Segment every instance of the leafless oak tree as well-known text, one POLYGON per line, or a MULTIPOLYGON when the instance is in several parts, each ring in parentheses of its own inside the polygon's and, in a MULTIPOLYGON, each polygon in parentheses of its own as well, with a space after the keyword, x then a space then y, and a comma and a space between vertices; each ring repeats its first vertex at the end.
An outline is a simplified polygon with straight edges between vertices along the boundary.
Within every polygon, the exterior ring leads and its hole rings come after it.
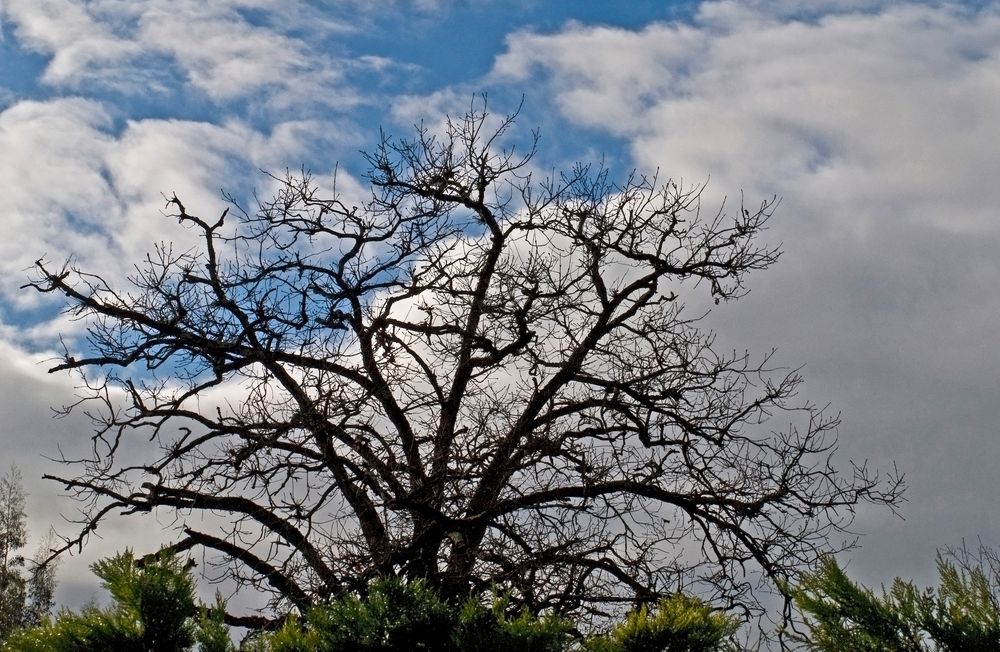
POLYGON ((189 252, 158 246, 123 290, 88 272, 38 262, 33 289, 63 296, 89 327, 87 340, 51 370, 76 370, 87 382, 79 404, 98 420, 92 451, 57 479, 82 501, 82 528, 64 541, 67 548, 81 544, 108 514, 169 510, 177 516, 180 549, 208 548, 224 574, 273 593, 278 603, 303 607, 341 590, 357 590, 379 573, 426 578, 450 597, 497 586, 531 609, 595 613, 682 590, 695 590, 726 607, 760 608, 753 588, 773 584, 852 540, 845 530, 860 503, 895 504, 901 484, 853 465, 839 473, 833 462, 835 418, 794 398, 800 375, 767 368, 769 360, 718 351, 697 318, 682 310, 682 297, 704 291, 719 301, 742 297, 746 273, 771 266, 779 252, 758 243, 775 201, 731 214, 700 212, 700 190, 637 175, 615 183, 605 169, 583 166, 542 181, 530 172, 533 153, 507 146, 514 118, 497 119, 476 107, 437 136, 421 128, 410 141, 387 138, 369 156, 371 197, 355 206, 335 193, 324 197, 307 174, 285 176, 275 197, 246 212, 237 202, 217 221, 196 216, 174 195, 166 204, 175 218, 199 235, 201 246, 189 252))

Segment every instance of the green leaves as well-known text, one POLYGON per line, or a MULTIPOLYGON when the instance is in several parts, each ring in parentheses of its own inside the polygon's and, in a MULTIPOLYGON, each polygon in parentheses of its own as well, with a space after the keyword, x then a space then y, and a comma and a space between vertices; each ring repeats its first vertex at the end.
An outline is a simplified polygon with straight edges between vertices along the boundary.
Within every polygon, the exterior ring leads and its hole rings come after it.
POLYGON ((922 642, 915 613, 919 612, 923 596, 917 594, 911 585, 897 580, 890 591, 882 597, 850 580, 833 558, 826 558, 817 572, 803 576, 800 586, 793 592, 795 603, 801 611, 809 616, 809 637, 800 640, 811 649, 835 652, 892 651, 920 652, 927 649, 922 642))
MULTIPOLYGON (((527 652, 705 652, 723 649, 724 641, 736 630, 737 622, 693 597, 677 595, 662 601, 654 611, 642 607, 607 634, 584 638, 573 621, 553 613, 534 614, 525 608, 513 607, 509 596, 493 594, 491 601, 472 596, 459 606, 447 603, 424 581, 391 577, 375 579, 363 595, 345 594, 308 610, 303 619, 291 614, 276 631, 256 633, 239 648, 246 652, 527 652)), ((16 632, 0 648, 0 652, 191 652, 234 652, 225 620, 225 603, 219 595, 212 607, 197 604, 191 572, 185 561, 163 553, 138 560, 129 550, 95 564, 91 567, 111 596, 112 605, 105 610, 92 605, 79 613, 64 612, 42 626, 16 632)))
POLYGON ((17 467, 12 467, 0 480, 0 641, 22 625, 25 609, 27 593, 26 581, 22 573, 26 560, 20 550, 27 544, 26 514, 24 510, 25 502, 25 494, 21 484, 21 475, 17 467))
POLYGON ((525 609, 511 612, 506 597, 494 595, 491 605, 472 597, 457 609, 449 607, 422 581, 405 583, 397 578, 376 580, 365 599, 347 596, 311 609, 305 622, 290 617, 278 631, 259 637, 252 648, 257 652, 399 652, 415 650, 432 650, 436 652, 564 652, 571 650, 586 652, 709 652, 721 650, 739 625, 736 620, 713 609, 697 598, 677 595, 661 602, 653 613, 645 608, 631 614, 608 634, 584 639, 572 621, 551 613, 534 614, 525 609))
POLYGON ((94 564, 91 568, 111 595, 112 605, 107 610, 89 606, 80 613, 63 612, 54 621, 13 634, 1 648, 5 652, 101 652, 109 650, 120 652, 187 652, 198 643, 200 652, 231 652, 233 648, 226 628, 222 621, 224 605, 220 600, 213 609, 199 608, 195 599, 193 580, 189 569, 182 560, 164 553, 137 560, 130 550, 122 553, 94 564))
POLYGON ((422 580, 406 582, 397 578, 381 578, 372 583, 364 599, 354 595, 346 595, 310 610, 304 623, 296 618, 289 618, 280 629, 259 639, 253 649, 263 652, 410 652, 416 650, 432 650, 436 652, 560 652, 566 649, 571 639, 569 633, 573 623, 552 615, 536 616, 525 610, 511 618, 505 611, 506 601, 498 597, 490 607, 471 599, 456 610, 446 603, 422 580))
POLYGON ((369 588, 367 599, 362 600, 356 596, 346 596, 325 606, 314 608, 309 615, 309 625, 318 633, 319 649, 335 651, 382 652, 403 652, 432 649, 451 630, 451 613, 449 607, 423 582, 418 580, 409 583, 394 578, 376 580, 369 588))
POLYGON ((1000 649, 1000 608, 998 604, 998 587, 987 575, 983 567, 977 566, 962 568, 939 556, 937 561, 940 583, 936 596, 929 600, 923 618, 923 626, 942 650, 974 652, 1000 649))
POLYGON ((911 582, 897 578, 888 590, 880 596, 850 580, 832 557, 824 560, 817 571, 803 576, 798 587, 792 593, 795 603, 805 616, 809 634, 796 638, 812 650, 839 652, 895 651, 902 652, 974 652, 1000 649, 1000 613, 997 582, 982 568, 959 558, 952 561, 940 555, 937 561, 940 582, 937 589, 918 590, 911 582))
POLYGON ((617 625, 607 636, 595 638, 586 647, 587 652, 708 652, 722 649, 725 640, 735 632, 740 624, 734 618, 713 610, 699 598, 677 594, 660 602, 652 614, 646 606, 629 614, 624 623, 617 625))
POLYGON ((513 616, 509 613, 509 601, 506 597, 494 595, 492 605, 488 607, 475 598, 470 598, 461 609, 453 638, 461 652, 559 652, 566 649, 572 638, 570 633, 574 628, 574 622, 550 613, 536 615, 523 608, 513 616))
POLYGON ((197 613, 192 579, 180 560, 172 556, 161 554, 139 566, 130 550, 97 563, 92 568, 116 603, 116 608, 111 615, 122 622, 122 628, 135 625, 137 637, 145 649, 168 650, 186 650, 194 644, 194 624, 191 620, 197 613))

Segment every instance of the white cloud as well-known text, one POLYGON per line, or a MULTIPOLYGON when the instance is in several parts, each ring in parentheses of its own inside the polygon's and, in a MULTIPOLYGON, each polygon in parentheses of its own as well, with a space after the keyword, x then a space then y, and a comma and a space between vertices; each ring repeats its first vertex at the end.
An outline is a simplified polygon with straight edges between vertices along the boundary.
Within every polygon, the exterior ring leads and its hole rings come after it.
POLYGON ((138 1, 100 0, 84 3, 77 0, 9 0, 1 16, 10 23, 20 44, 51 57, 42 80, 53 86, 79 90, 96 84, 132 94, 167 91, 180 75, 182 81, 217 102, 260 97, 262 89, 269 88, 268 103, 279 109, 298 104, 347 106, 358 100, 355 93, 343 82, 342 63, 310 47, 303 39, 287 35, 288 31, 306 32, 310 38, 322 39, 349 29, 346 24, 318 16, 306 4, 259 0, 231 0, 208 3, 191 1, 145 0, 138 1), (253 12, 257 20, 247 18, 247 12, 253 12))
POLYGON ((169 54, 185 73, 189 82, 218 102, 253 94, 263 87, 274 87, 281 90, 273 91, 272 101, 288 102, 290 95, 297 99, 336 96, 328 91, 341 80, 341 75, 323 55, 309 49, 304 42, 253 24, 241 18, 234 8, 199 2, 152 4, 139 18, 136 38, 152 50, 169 54))
MULTIPOLYGON (((278 173, 290 162, 311 156, 311 148, 330 142, 322 136, 333 129, 330 124, 309 121, 280 123, 264 134, 239 121, 229 121, 222 125, 174 120, 144 120, 129 123, 109 158, 108 164, 116 190, 128 205, 126 219, 116 237, 127 261, 139 261, 154 242, 175 242, 181 250, 195 235, 179 228, 174 220, 163 218, 164 198, 176 194, 184 203, 189 212, 207 219, 218 215, 229 206, 222 196, 222 191, 246 200, 250 189, 257 188, 260 196, 266 198, 275 189, 270 179, 261 174, 260 169, 278 173)), ((341 185, 348 183, 349 177, 341 172, 341 185)), ((251 213, 256 206, 244 205, 251 213)))
MULTIPOLYGON (((71 84, 75 86, 91 78, 95 69, 113 70, 120 75, 127 70, 120 65, 141 53, 141 46, 134 41, 118 36, 111 25, 96 18, 88 6, 72 0, 8 0, 4 17, 14 25, 17 39, 25 46, 36 51, 51 54, 52 58, 44 73, 44 81, 53 84, 71 84)), ((136 71, 129 70, 129 76, 135 75, 136 71)))
POLYGON ((885 197, 900 198, 922 209, 905 215, 937 228, 992 229, 992 212, 972 205, 989 206, 997 189, 980 181, 1000 171, 1000 153, 982 146, 1000 138, 1000 124, 991 118, 1000 108, 1000 15, 987 9, 975 15, 956 9, 905 5, 874 13, 835 14, 808 23, 783 21, 736 2, 703 4, 696 25, 654 24, 640 31, 573 25, 554 35, 522 33, 510 37, 507 52, 496 60, 494 78, 524 83, 537 70, 543 70, 562 114, 579 124, 609 130, 630 140, 636 162, 645 169, 661 166, 700 180, 712 174, 713 186, 740 187, 771 193, 818 195, 886 210, 885 197), (939 218, 954 197, 964 197, 967 211, 949 211, 949 220, 939 218))
MULTIPOLYGON (((655 23, 637 31, 570 23, 554 34, 514 33, 485 83, 511 84, 532 103, 550 101, 570 122, 626 140, 635 165, 700 182, 712 175, 705 210, 712 210, 719 195, 745 190, 749 203, 776 193, 784 196, 771 239, 786 241, 786 260, 758 280, 748 301, 715 314, 722 342, 765 350, 778 343, 788 364, 807 362, 808 392, 846 410, 845 445, 854 455, 899 459, 914 488, 906 514, 925 530, 906 535, 931 547, 918 553, 913 566, 928 565, 935 545, 954 543, 964 534, 1000 537, 997 527, 981 520, 990 505, 971 499, 994 493, 996 367, 1000 366, 999 224, 995 208, 1000 201, 1000 10, 943 3, 909 4, 860 0, 704 2, 692 23, 655 23), (932 494, 941 476, 955 477, 952 496, 973 497, 945 506, 932 494), (955 463, 945 449, 966 451, 955 463), (947 510, 947 527, 934 525, 947 510)), ((256 168, 278 170, 339 139, 345 130, 325 122, 285 121, 261 130, 222 116, 213 124, 188 120, 138 119, 120 125, 108 104, 77 98, 15 103, 14 93, 0 89, 0 224, 16 236, 0 241, 0 299, 22 309, 38 296, 16 291, 26 266, 43 253, 56 262, 73 253, 84 267, 120 275, 156 241, 184 238, 175 223, 160 216, 164 193, 177 192, 193 212, 212 217, 222 209, 219 187, 234 190, 262 184, 256 168)), ((373 11, 399 11, 400 4, 336 3, 355 22, 349 26, 304 3, 273 0, 91 0, 0 0, 0 16, 18 44, 49 57, 43 78, 53 93, 115 89, 128 93, 193 92, 221 105, 238 100, 287 120, 287 107, 353 106, 362 91, 351 90, 346 75, 398 65, 374 55, 351 61, 325 47, 332 35, 374 23, 373 11)), ((0 328, 0 353, 10 362, 0 380, 8 443, 33 453, 80 434, 79 424, 38 419, 69 390, 42 375, 24 351, 78 326, 51 320, 29 330, 0 328)), ((466 111, 472 92, 448 87, 426 97, 402 97, 393 102, 393 117, 404 124, 466 111)), ((342 174, 341 189, 361 197, 365 188, 342 174)), ((442 3, 415 0, 408 6, 430 10, 442 3)), ((872 528, 889 528, 881 511, 872 528)), ((898 553, 887 534, 883 548, 898 553)))
POLYGON ((742 303, 717 310, 710 320, 720 331, 719 345, 762 350, 781 345, 778 360, 793 366, 808 362, 806 392, 845 411, 844 452, 880 464, 897 459, 911 486, 906 525, 880 514, 861 523, 871 553, 859 567, 882 581, 887 574, 915 575, 929 566, 936 546, 959 543, 962 536, 995 541, 1000 534, 982 498, 942 502, 938 496, 986 497, 994 494, 995 475, 983 460, 997 457, 995 399, 1000 333, 1000 267, 996 263, 1000 242, 1000 148, 1000 10, 994 3, 978 9, 963 5, 865 2, 812 5, 790 2, 704 2, 692 23, 655 23, 637 31, 571 24, 552 34, 521 32, 508 37, 508 50, 496 59, 490 81, 532 88, 532 97, 549 95, 564 119, 625 139, 639 170, 657 169, 698 182, 712 176, 704 208, 715 211, 722 194, 744 191, 749 204, 779 193, 783 198, 769 239, 785 242, 786 255, 774 270, 751 280, 754 292, 742 303), (939 494, 941 478, 952 478, 945 494, 939 494))
POLYGON ((632 133, 640 127, 641 112, 653 101, 678 90, 675 85, 683 78, 684 71, 681 63, 689 59, 696 60, 704 45, 704 37, 697 29, 684 25, 655 24, 638 33, 618 28, 570 23, 561 33, 550 35, 521 32, 507 37, 508 50, 496 60, 491 76, 499 81, 510 80, 523 82, 538 71, 545 71, 556 94, 555 103, 567 117, 580 123, 609 129, 620 134, 632 133))
POLYGON ((106 131, 110 120, 100 104, 80 99, 65 99, 47 103, 23 102, 13 105, 0 113, 0 178, 4 179, 5 192, 0 217, 6 232, 18 237, 0 240, 0 267, 3 273, 0 289, 7 297, 24 295, 16 292, 17 286, 24 282, 24 270, 37 258, 45 254, 60 256, 73 252, 87 256, 107 248, 109 242, 103 226, 106 221, 116 219, 119 209, 102 164, 111 143, 106 131))
POLYGON ((995 8, 975 13, 951 6, 893 5, 881 11, 837 13, 807 22, 780 20, 760 9, 733 3, 704 4, 694 25, 655 24, 638 31, 571 25, 552 35, 521 33, 508 39, 509 51, 497 59, 493 76, 550 92, 565 118, 590 128, 609 131, 627 140, 639 170, 656 169, 696 182, 711 178, 705 209, 714 211, 723 194, 743 191, 751 204, 775 194, 784 196, 769 239, 787 244, 784 262, 754 285, 758 310, 742 311, 739 347, 753 329, 764 348, 778 344, 793 352, 790 362, 850 360, 860 369, 885 356, 885 342, 892 341, 893 363, 916 379, 930 356, 940 376, 990 379, 999 360, 992 342, 1000 333, 986 315, 1000 314, 1000 297, 990 290, 1000 284, 993 252, 1000 248, 1000 186, 993 181, 1000 176, 1000 125, 993 116, 1000 114, 1000 17, 995 8), (959 339, 944 334, 964 331, 959 339))
POLYGON ((122 279, 156 242, 175 242, 182 250, 194 235, 163 216, 166 196, 176 193, 192 213, 211 218, 225 208, 222 189, 239 195, 264 182, 258 169, 281 169, 287 162, 309 156, 314 148, 331 142, 321 134, 334 131, 329 124, 297 121, 276 124, 266 134, 234 119, 220 125, 191 121, 146 119, 127 122, 118 134, 103 104, 81 99, 61 99, 48 102, 20 102, 0 112, 0 178, 5 179, 5 191, 0 211, 0 223, 17 237, 0 240, 0 294, 9 304, 26 308, 42 300, 36 293, 18 290, 31 264, 41 256, 57 266, 70 257, 85 270, 97 272, 111 279, 122 279))

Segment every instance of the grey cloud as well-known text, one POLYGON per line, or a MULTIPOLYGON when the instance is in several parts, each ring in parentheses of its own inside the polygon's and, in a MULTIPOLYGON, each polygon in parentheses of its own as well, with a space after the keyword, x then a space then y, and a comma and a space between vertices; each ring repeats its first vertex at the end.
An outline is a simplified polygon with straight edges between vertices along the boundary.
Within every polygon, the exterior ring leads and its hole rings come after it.
MULTIPOLYGON (((55 419, 51 407, 71 402, 73 394, 72 382, 64 376, 50 376, 44 373, 46 366, 45 359, 53 357, 51 353, 30 354, 4 341, 0 341, 0 353, 4 361, 4 372, 0 376, 0 412, 3 416, 3 428, 0 439, 4 469, 9 464, 15 464, 22 470, 24 486, 28 494, 26 505, 30 535, 29 554, 33 553, 35 547, 50 527, 64 527, 63 515, 72 516, 72 505, 61 496, 60 487, 41 478, 42 473, 54 471, 55 465, 43 459, 43 455, 58 455, 57 446, 79 447, 91 434, 90 422, 78 414, 64 419, 55 419)), ((59 578, 59 600, 79 606, 92 596, 94 583, 88 576, 87 561, 94 561, 89 556, 83 559, 74 559, 64 563, 59 578)))
MULTIPOLYGON (((60 535, 75 536, 79 529, 66 521, 78 517, 76 504, 58 483, 41 478, 45 473, 59 476, 72 475, 72 469, 52 460, 62 454, 70 458, 84 456, 90 451, 93 425, 80 409, 59 419, 53 410, 76 401, 76 380, 62 373, 46 374, 56 356, 55 352, 26 350, 10 343, 21 337, 6 326, 0 338, 0 357, 5 361, 0 377, 0 412, 3 416, 0 446, 3 468, 15 463, 22 471, 24 487, 28 494, 26 505, 29 529, 28 553, 32 554, 50 527, 60 535)), ((175 515, 167 512, 108 518, 90 537, 82 551, 75 550, 62 558, 57 573, 56 603, 76 610, 91 600, 106 600, 88 566, 100 559, 122 551, 126 545, 143 554, 153 551, 160 545, 177 539, 175 515)), ((259 597, 248 591, 229 601, 237 609, 254 606, 259 597)), ((200 587, 201 599, 211 603, 216 586, 205 580, 200 587)), ((236 586, 221 587, 227 591, 234 591, 236 586)))
POLYGON ((911 485, 904 521, 865 511, 858 518, 865 548, 853 556, 858 569, 876 582, 900 573, 932 581, 934 548, 977 538, 1000 546, 1000 523, 990 517, 997 485, 992 469, 1000 456, 998 382, 1000 327, 1000 215, 1000 154, 994 144, 1000 141, 1000 15, 993 4, 978 10, 950 4, 857 3, 828 11, 810 11, 805 22, 789 18, 799 4, 719 2, 703 4, 693 24, 655 24, 638 31, 571 25, 555 34, 520 33, 509 38, 507 51, 495 61, 494 79, 543 85, 566 119, 625 138, 640 169, 657 168, 698 181, 711 177, 704 207, 713 211, 727 192, 730 207, 741 189, 750 204, 776 193, 784 197, 768 238, 784 242, 786 255, 774 269, 751 280, 752 293, 738 305, 718 307, 706 322, 718 330, 721 345, 763 351, 780 346, 776 360, 790 367, 805 364, 805 398, 827 401, 845 414, 841 434, 844 455, 883 466, 895 459, 911 485))
MULTIPOLYGON (((626 139, 636 165, 701 181, 711 176, 704 207, 712 211, 726 192, 731 206, 742 188, 749 204, 776 193, 784 197, 768 238, 785 243, 786 256, 774 269, 751 280, 752 293, 740 303, 715 309, 706 323, 718 329, 721 346, 761 351, 780 346, 776 361, 788 366, 805 365, 806 397, 843 411, 842 452, 883 466, 894 458, 912 485, 902 522, 880 512, 861 511, 856 528, 868 534, 853 566, 874 580, 931 571, 934 548, 977 537, 1000 545, 1000 523, 992 516, 1000 414, 996 368, 1000 368, 1000 228, 1000 152, 1000 16, 995 8, 867 2, 813 4, 802 22, 803 1, 778 3, 705 3, 692 24, 658 23, 637 32, 572 24, 556 34, 514 33, 487 82, 532 88, 530 99, 548 96, 567 120, 626 139)), ((15 290, 33 256, 75 254, 102 267, 136 261, 155 239, 177 239, 176 226, 161 218, 162 191, 182 194, 205 215, 220 210, 218 180, 240 185, 257 166, 274 167, 315 146, 308 136, 324 131, 315 123, 287 122, 264 134, 239 122, 134 121, 115 133, 103 104, 76 99, 6 105, 0 113, 0 178, 10 182, 0 219, 22 239, 0 244, 6 302, 27 301, 15 290)), ((220 102, 256 92, 298 102, 281 90, 318 71, 317 81, 298 87, 310 93, 343 83, 338 60, 303 68, 305 45, 276 29, 222 20, 248 3, 180 3, 185 15, 163 16, 163 2, 8 2, 3 14, 23 43, 51 56, 49 83, 75 89, 81 79, 146 86, 160 78, 135 76, 135 59, 152 55, 181 71, 189 83, 220 102), (184 53, 194 38, 209 44, 198 56, 184 53), (205 19, 188 32, 183 21, 197 15, 205 19), (271 61, 254 57, 257 48, 271 49, 271 61)), ((0 378, 5 442, 25 469, 38 468, 37 452, 87 435, 86 423, 47 420, 47 406, 71 395, 69 386, 41 374, 32 356, 15 347, 2 351, 12 363, 0 378)), ((427 105, 468 107, 469 94, 446 89, 429 98, 405 98, 396 103, 396 118, 408 123, 426 114, 427 105)), ((55 488, 32 483, 34 530, 56 517, 55 488)), ((56 327, 42 333, 2 332, 0 345, 38 343, 56 327)), ((74 586, 94 586, 85 570, 75 570, 74 586)), ((120 532, 111 529, 106 550, 117 547, 120 532)), ((344 27, 332 24, 318 28, 328 33, 344 27)), ((269 13, 277 25, 286 13, 269 13)))

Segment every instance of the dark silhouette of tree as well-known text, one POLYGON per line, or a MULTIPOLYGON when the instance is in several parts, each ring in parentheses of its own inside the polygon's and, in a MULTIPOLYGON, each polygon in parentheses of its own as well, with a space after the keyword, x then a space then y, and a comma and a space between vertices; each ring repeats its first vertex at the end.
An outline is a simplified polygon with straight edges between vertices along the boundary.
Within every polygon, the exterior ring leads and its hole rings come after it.
POLYGON ((746 274, 772 265, 779 253, 757 242, 776 202, 704 216, 698 189, 635 174, 616 183, 606 169, 583 165, 543 181, 530 171, 534 150, 510 147, 514 118, 498 119, 475 107, 436 136, 422 127, 411 141, 386 138, 368 156, 371 197, 354 205, 335 191, 324 197, 308 174, 281 177, 278 194, 247 212, 236 202, 216 221, 197 217, 175 195, 166 203, 174 218, 200 236, 200 248, 181 252, 163 244, 139 266, 127 290, 68 264, 57 269, 40 260, 31 288, 65 297, 72 315, 89 323, 88 340, 51 369, 80 371, 87 388, 80 402, 98 419, 92 454, 57 479, 83 501, 82 529, 64 544, 80 545, 108 514, 175 510, 180 538, 174 549, 207 548, 227 575, 300 608, 381 575, 417 576, 452 598, 496 586, 530 609, 600 613, 690 589, 725 607, 760 608, 752 588, 780 580, 838 548, 856 504, 895 504, 901 484, 853 465, 845 475, 832 465, 837 419, 794 398, 801 378, 743 354, 727 355, 684 309, 682 297, 705 291, 718 302, 742 297, 746 274))

